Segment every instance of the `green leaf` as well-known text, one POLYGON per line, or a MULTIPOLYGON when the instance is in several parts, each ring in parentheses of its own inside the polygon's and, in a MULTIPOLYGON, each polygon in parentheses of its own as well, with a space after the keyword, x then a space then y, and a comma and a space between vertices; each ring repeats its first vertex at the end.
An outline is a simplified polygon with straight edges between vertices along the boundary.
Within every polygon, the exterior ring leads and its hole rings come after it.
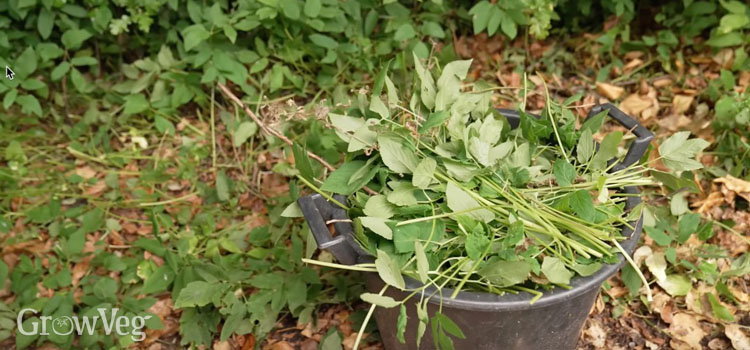
POLYGON ((93 35, 84 29, 69 29, 62 34, 61 41, 66 49, 71 50, 76 50, 80 48, 83 42, 90 38, 93 35))
POLYGON ((3 99, 3 107, 6 111, 7 110, 12 106, 16 99, 18 95, 18 91, 17 89, 13 89, 6 93, 3 99))
POLYGON ((402 275, 401 274, 400 267, 397 259, 393 258, 385 252, 381 250, 377 250, 377 257, 375 261, 375 265, 379 276, 385 283, 401 290, 405 290, 405 283, 402 275))
POLYGON ((54 27, 55 13, 51 11, 46 8, 42 7, 39 13, 37 21, 37 28, 40 35, 44 40, 48 39, 51 34, 53 27, 54 27))
POLYGON ((398 341, 402 344, 406 343, 404 336, 408 320, 407 311, 406 306, 401 303, 399 312, 399 316, 397 320, 397 337, 398 341))
POLYGON ((167 289, 174 279, 175 275, 173 271, 166 264, 159 267, 151 273, 145 281, 141 289, 140 293, 145 294, 151 294, 161 292, 167 290, 167 289))
POLYGON ((53 69, 50 76, 53 81, 58 81, 69 71, 71 66, 69 62, 65 61, 63 61, 57 66, 53 69))
POLYGON ((397 301, 390 297, 372 293, 364 293, 360 295, 361 299, 366 302, 380 307, 387 308, 392 308, 403 304, 397 301))
POLYGON ((673 238, 666 234, 664 230, 654 227, 643 227, 649 237, 655 241, 655 242, 661 246, 668 246, 672 242, 673 238))
POLYGON ((304 10, 304 14, 310 18, 314 18, 318 16, 321 10, 321 1, 319 0, 307 0, 305 1, 304 10))
POLYGON ((568 162, 563 159, 557 159, 554 164, 553 169, 555 178, 559 186, 568 186, 572 185, 577 176, 575 168, 568 162))
POLYGON ((416 32, 413 26, 409 23, 405 23, 400 26, 399 27, 396 31, 393 38, 397 41, 402 41, 414 38, 416 36, 416 32))
POLYGON ((414 171, 412 179, 412 184, 416 187, 422 189, 427 189, 434 180, 434 176, 437 166, 437 162, 432 158, 424 158, 417 166, 414 171))
POLYGON ((141 113, 147 110, 150 106, 149 102, 143 94, 132 94, 125 97, 125 102, 123 112, 124 115, 131 115, 141 113))
POLYGON ((376 166, 369 166, 363 161, 351 161, 343 164, 337 169, 329 175, 320 188, 321 190, 345 195, 349 195, 364 187, 377 173, 380 167, 376 166), (363 175, 352 181, 359 171, 363 175))
POLYGON ((370 217, 364 216, 359 218, 362 225, 367 228, 384 238, 390 240, 393 238, 393 233, 391 228, 387 224, 388 220, 383 218, 377 217, 370 217))
POLYGON ((404 146, 400 138, 396 136, 386 135, 379 135, 377 138, 378 144, 380 148, 380 154, 384 164, 393 172, 403 174, 411 174, 418 164, 418 160, 413 151, 404 146))
POLYGON ((8 267, 4 261, 0 260, 0 287, 3 287, 5 284, 5 280, 7 279, 8 273, 8 267))
POLYGON ((338 42, 332 38, 328 36, 315 33, 317 34, 312 34, 308 37, 312 42, 318 46, 329 49, 334 50, 339 46, 338 42))
POLYGON ((171 121, 161 116, 155 116, 154 119, 154 123, 156 128, 158 132, 162 134, 166 133, 170 135, 174 135, 175 131, 175 128, 171 121))
POLYGON ((189 51, 197 46, 210 37, 210 34, 202 24, 194 24, 183 29, 181 32, 184 42, 184 47, 186 51, 189 51))
POLYGON ((429 264, 423 246, 420 242, 415 240, 414 243, 414 250, 416 261, 418 275, 421 282, 426 283, 429 279, 428 275, 429 269, 429 264))
POLYGON ((559 284, 567 285, 570 283, 570 279, 574 276, 574 273, 570 272, 565 266, 563 262, 559 259, 555 257, 548 256, 543 259, 543 261, 541 269, 546 278, 552 283, 559 284))
POLYGON ((440 112, 430 113, 425 122, 419 129, 419 132, 422 133, 434 127, 443 125, 450 117, 450 113, 447 111, 438 111, 440 112))
POLYGON ((446 189, 446 196, 448 207, 455 212, 462 212, 461 215, 466 215, 483 222, 490 222, 495 218, 494 213, 484 208, 470 195, 463 189, 452 182, 448 182, 446 189))
POLYGON ((382 101, 380 97, 373 95, 369 106, 369 110, 377 114, 384 119, 389 119, 390 115, 390 112, 388 108, 382 101))
POLYGON ((735 318, 732 314, 719 300, 713 293, 706 293, 705 295, 707 298, 711 307, 713 313, 715 317, 721 320, 728 322, 735 322, 735 318))
POLYGON ((598 132, 604 124, 605 119, 608 114, 608 110, 604 108, 604 110, 589 118, 584 122, 580 129, 582 132, 588 130, 592 135, 598 132))
POLYGON ((239 125, 234 133, 233 138, 233 142, 236 148, 243 145, 247 140, 255 135, 259 127, 252 121, 244 121, 239 125))
POLYGON ((588 276, 592 275, 598 271, 602 266, 602 264, 598 262, 594 262, 596 263, 588 264, 581 264, 577 263, 570 267, 580 275, 585 277, 588 276))
POLYGON ((302 177, 309 181, 313 181, 314 173, 312 163, 308 154, 299 144, 295 143, 292 148, 295 162, 295 167, 299 172, 302 177))
POLYGON ((22 107, 22 112, 26 114, 34 114, 41 117, 43 112, 40 104, 36 97, 29 95, 23 95, 16 98, 16 102, 22 107))
POLYGON ((38 58, 36 53, 32 47, 27 47, 18 57, 13 65, 13 69, 17 76, 17 78, 25 78, 30 75, 36 71, 38 62, 38 58))
POLYGON ((322 339, 319 350, 343 350, 341 337, 335 327, 331 327, 327 335, 322 339))
POLYGON ((203 281, 194 281, 187 284, 180 292, 175 303, 176 308, 198 307, 218 302, 223 292, 227 289, 225 284, 221 283, 211 283, 203 281))
POLYGON ((531 270, 531 266, 528 262, 522 261, 512 261, 498 260, 487 264, 478 270, 478 274, 485 278, 494 285, 501 288, 515 285, 524 282, 528 277, 531 270))
POLYGON ((279 5, 281 8, 283 14, 287 17, 294 20, 299 19, 300 15, 300 9, 299 4, 297 0, 280 0, 279 5))
POLYGON ((657 284, 665 290, 669 294, 674 297, 681 296, 685 296, 691 291, 692 285, 688 277, 682 275, 672 274, 671 275, 667 275, 666 279, 661 280, 657 280, 657 284))
POLYGON ((574 192, 569 195, 569 202, 570 206, 580 218, 586 221, 591 222, 595 221, 596 215, 596 210, 593 203, 593 200, 589 192, 585 190, 579 190, 574 192))
POLYGON ((678 231, 677 240, 680 244, 684 244, 688 240, 692 234, 697 232, 698 226, 700 222, 700 214, 694 213, 690 213, 682 216, 679 219, 678 231))
POLYGON ((642 281, 633 267, 629 264, 625 264, 621 271, 621 278, 623 282, 628 289, 631 296, 637 296, 642 285, 642 281))
POLYGON ((701 163, 693 159, 697 154, 711 144, 701 138, 696 138, 688 140, 690 134, 689 130, 676 133, 663 142, 658 149, 663 163, 669 168, 674 171, 695 170, 703 167, 701 163))
POLYGON ((714 47, 726 47, 735 46, 739 45, 743 43, 743 35, 739 32, 731 32, 723 34, 712 35, 710 39, 705 42, 708 45, 714 47))
MULTIPOLYGON (((435 102, 436 90, 434 78, 433 78, 431 73, 423 67, 417 55, 413 52, 412 54, 416 71, 420 81, 420 98, 423 104, 429 109, 434 108, 435 102)), ((427 130, 433 125, 429 125, 431 117, 427 121, 422 127, 427 130)), ((446 115, 443 117, 445 121, 450 116, 446 115)), ((432 117, 434 113, 429 116, 432 117)), ((443 113, 447 115, 447 112, 443 113)), ((437 121, 433 121, 434 124, 437 121)))
POLYGON ((401 253, 405 253, 414 252, 414 241, 425 241, 429 240, 433 242, 442 239, 445 229, 445 224, 440 220, 431 220, 407 224, 393 227, 393 239, 396 252, 401 253))
POLYGON ((490 243, 490 239, 481 234, 475 233, 470 233, 466 238, 465 248, 467 254, 469 258, 475 261, 479 261, 490 243))
POLYGON ((229 180, 223 170, 222 170, 217 173, 216 178, 215 184, 217 193, 217 196, 220 201, 226 201, 230 199, 229 186, 229 180))
POLYGON ((623 137, 623 133, 619 131, 615 131, 617 132, 612 132, 605 136, 602 141, 598 150, 594 155, 592 161, 592 167, 596 169, 604 169, 608 161, 618 155, 618 147, 623 137))
POLYGON ((385 195, 374 195, 369 198, 364 207, 363 212, 368 216, 376 217, 386 219, 391 218, 395 214, 393 205, 388 202, 385 195))

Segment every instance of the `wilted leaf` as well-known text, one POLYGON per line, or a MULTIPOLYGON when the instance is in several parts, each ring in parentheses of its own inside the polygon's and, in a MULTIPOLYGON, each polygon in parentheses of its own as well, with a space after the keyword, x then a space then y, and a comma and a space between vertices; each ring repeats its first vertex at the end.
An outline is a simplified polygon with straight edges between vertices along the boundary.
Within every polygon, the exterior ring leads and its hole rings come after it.
POLYGON ((596 89, 598 93, 606 97, 611 100, 616 100, 620 98, 624 92, 624 88, 606 83, 598 82, 596 84, 596 89))

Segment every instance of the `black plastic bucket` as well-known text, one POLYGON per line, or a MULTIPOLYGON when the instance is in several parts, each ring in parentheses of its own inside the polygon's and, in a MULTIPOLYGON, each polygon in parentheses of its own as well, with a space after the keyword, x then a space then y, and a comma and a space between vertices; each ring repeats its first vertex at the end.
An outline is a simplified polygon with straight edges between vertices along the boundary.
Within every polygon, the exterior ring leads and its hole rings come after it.
MULTIPOLYGON (((556 288, 543 292, 543 296, 534 303, 530 303, 533 295, 526 293, 500 295, 475 292, 459 292, 456 298, 449 298, 453 290, 446 287, 442 291, 442 312, 457 324, 466 335, 466 339, 454 339, 455 349, 500 350, 566 350, 575 348, 580 332, 603 282, 621 268, 625 260, 621 255, 617 264, 605 265, 593 275, 586 277, 578 276, 571 281, 571 289, 556 288)), ((328 250, 343 264, 370 263, 373 259, 354 240, 352 226, 345 211, 317 194, 300 198, 298 203, 320 248, 328 250), (325 224, 333 220, 337 235, 333 237, 325 224)), ((406 344, 402 344, 396 339, 399 308, 377 308, 374 315, 386 350, 416 349, 417 319, 415 302, 406 302, 408 321, 405 334, 406 344)), ((608 115, 633 132, 637 137, 622 162, 614 166, 614 170, 622 169, 638 161, 644 154, 654 136, 651 132, 610 104, 593 107, 589 117, 607 108, 608 115)), ((642 218, 630 224, 634 229, 623 227, 622 235, 629 238, 620 244, 630 255, 634 250, 642 232, 642 218)), ((434 315, 441 303, 441 298, 433 285, 421 292, 425 298, 429 297, 428 314, 434 315)), ((374 272, 366 275, 366 286, 371 293, 378 293, 385 284, 374 272)), ((628 198, 625 208, 629 210, 641 202, 636 187, 626 187, 622 191, 636 195, 628 198)), ((519 125, 518 112, 510 110, 498 110, 506 117, 513 128, 519 125)), ((435 349, 429 326, 418 349, 435 349)), ((390 287, 385 294, 401 301, 408 293, 390 287)), ((420 282, 406 277, 406 289, 413 290, 422 286, 420 282)), ((336 201, 345 202, 347 198, 336 195, 336 201)))

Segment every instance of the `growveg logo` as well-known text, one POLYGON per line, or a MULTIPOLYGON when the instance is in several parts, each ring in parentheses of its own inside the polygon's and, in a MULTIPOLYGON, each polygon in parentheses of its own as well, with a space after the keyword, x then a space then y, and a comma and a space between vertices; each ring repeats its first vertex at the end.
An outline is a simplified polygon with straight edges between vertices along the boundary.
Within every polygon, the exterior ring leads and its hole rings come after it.
POLYGON ((119 308, 114 308, 110 309, 104 308, 97 308, 98 315, 93 317, 87 316, 59 316, 54 318, 50 316, 41 316, 29 319, 28 322, 24 322, 24 318, 36 316, 39 312, 34 309, 28 308, 20 311, 17 318, 17 325, 19 333, 27 336, 36 335, 47 336, 51 334, 66 336, 74 333, 79 336, 84 335, 94 335, 97 331, 101 327, 107 335, 115 334, 119 336, 123 336, 130 335, 133 341, 141 341, 145 339, 146 335, 142 330, 145 326, 147 320, 153 316, 137 316, 129 317, 122 315, 117 315, 119 308))

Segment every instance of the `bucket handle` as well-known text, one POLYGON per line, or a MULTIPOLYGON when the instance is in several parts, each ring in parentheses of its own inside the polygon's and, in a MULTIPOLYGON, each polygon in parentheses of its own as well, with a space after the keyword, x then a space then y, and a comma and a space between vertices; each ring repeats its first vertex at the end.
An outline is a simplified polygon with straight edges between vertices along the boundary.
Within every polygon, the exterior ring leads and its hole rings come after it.
MULTIPOLYGON (((320 250, 328 250, 337 260, 340 264, 353 265, 361 262, 362 258, 370 255, 361 248, 354 238, 354 233, 353 226, 346 210, 331 202, 319 194, 300 197, 297 202, 320 250), (333 236, 328 226, 333 223, 337 236, 333 236)), ((342 195, 334 195, 334 199, 339 202, 346 205, 346 197, 342 195)))
POLYGON ((590 111, 586 119, 587 120, 598 114, 604 110, 607 110, 607 115, 616 121, 621 125, 634 133, 638 137, 631 144, 624 158, 612 168, 613 172, 624 169, 640 160, 646 152, 650 143, 654 137, 654 134, 637 121, 620 110, 610 103, 607 103, 595 106, 590 111))

